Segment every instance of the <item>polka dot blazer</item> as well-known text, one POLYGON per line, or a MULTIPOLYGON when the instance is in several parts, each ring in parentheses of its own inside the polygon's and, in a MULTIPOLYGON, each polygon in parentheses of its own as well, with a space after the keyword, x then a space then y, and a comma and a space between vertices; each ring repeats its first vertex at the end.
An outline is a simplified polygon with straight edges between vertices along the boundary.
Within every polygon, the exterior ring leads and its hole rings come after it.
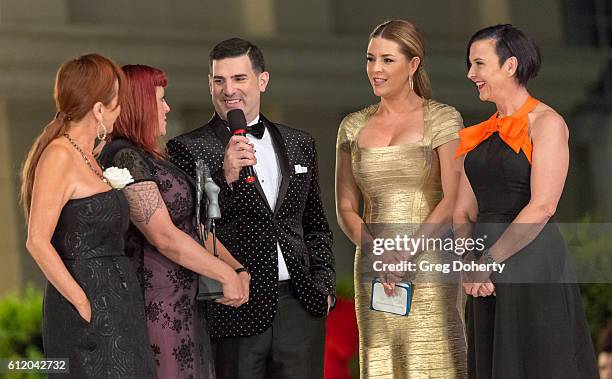
POLYGON ((221 188, 219 200, 223 216, 217 224, 217 237, 224 245, 251 273, 250 296, 249 302, 236 309, 213 302, 207 307, 211 337, 249 336, 261 333, 271 325, 278 304, 278 268, 277 243, 279 243, 291 277, 294 294, 304 308, 314 315, 322 317, 327 314, 327 296, 335 294, 335 279, 334 258, 332 252, 332 235, 321 203, 316 150, 314 140, 308 133, 271 122, 261 116, 266 127, 271 134, 282 177, 275 209, 270 209, 260 184, 247 184, 243 175, 230 187, 225 181, 222 167, 225 147, 231 135, 224 121, 216 113, 207 125, 170 140, 167 145, 170 160, 195 178, 195 162, 202 158, 208 165, 215 181, 221 188))

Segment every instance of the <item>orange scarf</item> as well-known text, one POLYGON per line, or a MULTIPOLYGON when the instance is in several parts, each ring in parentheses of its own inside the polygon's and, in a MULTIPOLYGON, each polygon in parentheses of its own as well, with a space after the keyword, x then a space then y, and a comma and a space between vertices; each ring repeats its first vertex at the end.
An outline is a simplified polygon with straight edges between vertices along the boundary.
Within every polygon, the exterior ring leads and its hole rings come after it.
POLYGON ((541 102, 530 95, 520 109, 510 116, 499 118, 497 112, 486 121, 470 127, 459 130, 460 142, 454 158, 456 158, 470 151, 475 148, 482 142, 490 137, 494 132, 498 132, 501 139, 517 153, 522 150, 531 164, 533 146, 532 145, 528 131, 528 114, 541 102))

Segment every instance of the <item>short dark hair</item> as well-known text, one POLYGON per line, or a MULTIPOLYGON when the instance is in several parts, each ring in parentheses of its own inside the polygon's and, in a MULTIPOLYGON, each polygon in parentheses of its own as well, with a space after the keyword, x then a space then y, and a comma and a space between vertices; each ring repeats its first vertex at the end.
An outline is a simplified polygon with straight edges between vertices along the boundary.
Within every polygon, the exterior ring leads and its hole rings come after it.
POLYGON ((539 71, 541 64, 541 57, 539 48, 532 39, 511 24, 500 24, 493 26, 489 26, 478 31, 472 36, 467 45, 467 66, 470 67, 469 56, 471 46, 474 42, 487 39, 491 39, 496 41, 496 52, 499 58, 499 64, 501 65, 509 58, 515 56, 518 61, 518 65, 516 73, 516 78, 519 83, 524 86, 531 79, 536 77, 539 71))
POLYGON ((238 57, 246 54, 250 59, 253 70, 260 73, 265 71, 265 64, 263 55, 260 49, 255 45, 249 41, 235 37, 223 41, 214 46, 209 55, 209 69, 212 73, 212 64, 214 60, 218 60, 228 58, 238 57))

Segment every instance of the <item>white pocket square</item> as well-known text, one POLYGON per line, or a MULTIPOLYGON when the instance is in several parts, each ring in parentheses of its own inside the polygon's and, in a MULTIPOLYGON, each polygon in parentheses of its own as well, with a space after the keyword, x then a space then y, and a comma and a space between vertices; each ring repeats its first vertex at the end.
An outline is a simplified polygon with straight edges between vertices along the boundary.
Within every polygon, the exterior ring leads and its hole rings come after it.
POLYGON ((297 174, 307 173, 308 169, 308 167, 304 167, 298 164, 294 166, 295 172, 297 174))

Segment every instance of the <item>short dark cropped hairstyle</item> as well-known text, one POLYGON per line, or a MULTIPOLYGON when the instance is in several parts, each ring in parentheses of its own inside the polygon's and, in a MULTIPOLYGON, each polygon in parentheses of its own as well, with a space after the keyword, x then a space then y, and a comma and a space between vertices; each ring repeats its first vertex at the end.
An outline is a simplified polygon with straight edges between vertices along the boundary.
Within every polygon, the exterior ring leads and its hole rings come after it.
POLYGON ((493 26, 489 26, 478 31, 472 36, 467 45, 467 66, 470 67, 469 56, 471 46, 474 42, 487 39, 491 39, 496 41, 496 52, 499 58, 499 64, 502 65, 509 57, 515 57, 518 61, 518 65, 516 73, 516 78, 520 85, 525 86, 529 80, 536 77, 539 71, 541 64, 541 57, 539 48, 532 39, 511 24, 500 24, 493 26))
POLYGON ((246 54, 250 59, 253 70, 260 73, 265 71, 265 64, 263 55, 260 49, 255 45, 249 41, 239 38, 231 38, 221 42, 214 46, 209 55, 209 69, 212 73, 212 66, 213 60, 218 60, 228 58, 238 57, 246 54))

